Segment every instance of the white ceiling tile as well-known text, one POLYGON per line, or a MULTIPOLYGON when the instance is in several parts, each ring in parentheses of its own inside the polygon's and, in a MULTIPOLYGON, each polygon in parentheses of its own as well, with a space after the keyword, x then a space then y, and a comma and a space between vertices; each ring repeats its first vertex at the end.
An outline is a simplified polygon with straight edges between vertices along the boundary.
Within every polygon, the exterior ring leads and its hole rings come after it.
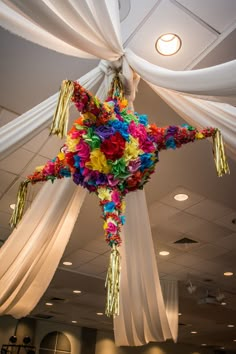
POLYGON ((65 139, 61 139, 54 135, 51 135, 50 137, 43 146, 40 150, 39 153, 41 156, 45 156, 48 159, 52 159, 57 156, 57 155, 60 151, 60 149, 63 145, 65 141, 65 139))
POLYGON ((189 253, 185 254, 181 254, 183 255, 175 257, 172 259, 172 263, 174 263, 188 267, 190 267, 195 264, 200 262, 199 258, 189 253))
POLYGON ((161 225, 168 222, 171 216, 175 215, 179 213, 179 210, 175 208, 167 206, 166 205, 159 202, 154 202, 149 208, 149 213, 150 223, 152 227, 157 225, 161 225))
POLYGON ((208 30, 192 17, 182 10, 172 2, 167 0, 161 2, 159 6, 155 9, 143 27, 142 26, 133 37, 129 44, 129 48, 133 50, 136 54, 153 63, 166 68, 182 70, 189 64, 217 38, 217 35, 208 30), (175 33, 182 39, 182 46, 178 53, 172 56, 163 56, 158 53, 155 48, 156 39, 165 33, 175 33), (189 31, 185 31, 187 27, 189 31), (194 47, 192 44, 194 41, 194 47))
POLYGON ((220 239, 229 235, 231 232, 230 230, 214 223, 209 222, 205 221, 204 223, 195 227, 188 232, 188 235, 192 236, 193 238, 196 237, 201 240, 208 242, 214 243, 218 241, 220 239))
POLYGON ((215 223, 226 227, 229 229, 230 229, 235 232, 236 232, 236 223, 233 223, 232 220, 236 219, 236 212, 232 212, 234 213, 228 214, 225 216, 215 221, 215 223))
MULTIPOLYGON (((143 20, 148 14, 155 4, 159 3, 158 2, 157 0, 146 0, 145 3, 145 7, 142 6, 142 3, 135 0, 130 0, 130 10, 129 15, 122 21, 121 26, 121 32, 123 43, 127 40, 132 33, 140 26, 140 24, 143 20)), ((127 4, 129 0, 125 0, 127 4)))
POLYGON ((236 233, 234 233, 217 241, 217 245, 219 245, 229 250, 235 250, 236 248, 236 233))
POLYGON ((39 133, 27 143, 24 146, 23 144, 23 148, 32 152, 38 152, 40 148, 42 148, 49 139, 50 141, 49 130, 50 129, 45 129, 39 133))
POLYGON ((33 174, 35 170, 36 167, 45 165, 47 161, 48 160, 44 157, 39 155, 36 155, 32 160, 26 167, 22 172, 21 174, 25 179, 28 176, 33 174))
POLYGON ((207 271, 209 274, 213 274, 220 275, 222 274, 222 265, 218 264, 214 258, 214 262, 212 261, 207 261, 205 260, 195 264, 190 267, 193 269, 195 269, 200 271, 204 273, 207 271))
POLYGON ((90 275, 97 275, 104 272, 105 267, 103 266, 99 266, 90 262, 85 264, 84 264, 78 267, 77 270, 80 273, 90 275))
POLYGON ((0 173, 0 194, 1 194, 9 187, 16 177, 16 175, 3 170, 1 170, 0 173))
POLYGON ((170 245, 177 240, 182 238, 182 233, 175 230, 173 230, 168 227, 168 223, 163 224, 165 225, 158 225, 158 226, 153 228, 152 230, 152 234, 153 240, 154 245, 159 242, 161 242, 164 244, 168 244, 170 245))
POLYGON ((217 246, 210 244, 206 244, 192 251, 192 254, 199 256, 200 258, 207 259, 212 259, 220 255, 222 255, 228 252, 228 250, 222 247, 217 246))
POLYGON ((90 261, 98 256, 97 253, 91 252, 84 250, 80 249, 68 255, 62 259, 60 266, 66 269, 75 269, 79 267, 81 265, 90 261), (70 266, 68 267, 63 265, 64 260, 65 261, 69 261, 72 262, 72 266, 70 266))
POLYGON ((172 274, 178 271, 183 270, 184 270, 184 267, 180 265, 178 265, 174 263, 167 261, 168 262, 163 262, 158 265, 158 271, 161 272, 168 274, 172 274))
MULTIPOLYGON (((222 271, 222 275, 223 273, 224 272, 234 270, 235 273, 236 269, 236 262, 235 251, 228 251, 228 252, 215 258, 214 257, 214 262, 219 263, 217 264, 221 265, 222 271), (222 265, 226 266, 226 268, 224 270, 222 266, 222 265), (228 265, 230 268, 231 269, 227 268, 228 265)), ((232 280, 232 277, 228 277, 231 278, 232 280)))
POLYGON ((204 199, 204 197, 193 192, 181 186, 179 186, 170 193, 160 200, 160 202, 161 202, 175 208, 182 210, 184 210, 198 203, 202 200, 204 199), (180 202, 175 200, 174 197, 174 196, 178 194, 184 194, 188 195, 189 198, 187 200, 180 202))
POLYGON ((106 242, 105 239, 104 235, 103 238, 99 239, 100 240, 95 240, 91 241, 85 245, 84 244, 83 249, 96 253, 100 253, 98 254, 104 253, 110 250, 110 248, 106 242))
POLYGON ((191 230, 198 227, 202 227, 201 226, 204 222, 204 220, 191 215, 184 212, 179 212, 179 213, 169 218, 169 227, 174 230, 176 230, 183 233, 187 233, 191 230))
POLYGON ((14 119, 19 115, 17 114, 12 112, 4 108, 1 108, 0 106, 0 127, 1 127, 8 123, 14 119))
POLYGON ((0 162, 0 169, 7 170, 5 171, 17 174, 21 173, 21 172, 26 166, 29 163, 33 156, 33 153, 23 149, 24 148, 20 148, 6 158, 1 161, 0 162))
POLYGON ((211 200, 207 199, 203 200, 197 204, 185 210, 188 213, 202 218, 211 221, 217 219, 226 215, 232 213, 232 209, 230 209, 218 203, 211 200))
POLYGON ((0 212, 0 226, 5 228, 9 229, 9 224, 11 216, 11 213, 4 212, 0 212))
POLYGON ((236 21, 236 0, 227 0, 227 2, 220 0, 204 0, 203 2, 194 0, 175 0, 182 5, 216 30, 221 33, 234 22, 236 21))

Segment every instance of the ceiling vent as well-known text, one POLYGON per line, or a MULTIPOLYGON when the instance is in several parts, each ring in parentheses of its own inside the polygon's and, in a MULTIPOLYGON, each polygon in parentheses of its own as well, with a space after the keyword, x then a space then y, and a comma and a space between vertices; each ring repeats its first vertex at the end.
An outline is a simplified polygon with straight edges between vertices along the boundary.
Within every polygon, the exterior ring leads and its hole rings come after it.
POLYGON ((183 238, 178 240, 173 243, 176 244, 185 244, 189 245, 190 244, 195 244, 199 242, 185 237, 183 238))
POLYGON ((52 297, 50 300, 50 301, 58 303, 64 303, 68 301, 67 299, 56 297, 52 297))
POLYGON ((53 318, 53 316, 44 314, 35 314, 37 315, 33 315, 33 317, 41 319, 49 319, 53 318))

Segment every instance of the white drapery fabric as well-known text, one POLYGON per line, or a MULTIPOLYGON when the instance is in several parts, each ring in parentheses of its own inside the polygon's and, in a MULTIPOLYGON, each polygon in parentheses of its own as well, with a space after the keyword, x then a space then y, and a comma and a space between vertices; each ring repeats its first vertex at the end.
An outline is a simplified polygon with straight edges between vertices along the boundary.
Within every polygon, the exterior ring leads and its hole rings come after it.
MULTIPOLYGON (((0 128, 0 160, 5 158, 8 155, 26 143, 31 139, 38 134, 45 128, 49 126, 52 121, 52 118, 54 113, 58 98, 58 92, 30 110, 13 120, 7 124, 0 128)), ((89 72, 79 79, 80 84, 86 88, 86 89, 90 90, 98 83, 103 79, 104 73, 99 66, 89 72)))
POLYGON ((172 282, 164 283, 163 288, 164 298, 162 292, 156 262, 147 207, 144 191, 136 191, 127 195, 126 200, 126 223, 124 226, 122 238, 123 242, 120 248, 121 256, 121 267, 122 271, 121 276, 120 299, 120 315, 114 319, 115 332, 115 340, 117 345, 128 345, 132 346, 142 345, 152 341, 164 341, 170 337, 177 341, 178 325, 178 299, 177 282, 172 282))
MULTIPOLYGON (((143 78, 153 84, 172 89, 198 95, 217 96, 216 100, 223 96, 230 96, 235 95, 236 88, 235 81, 231 71, 235 69, 235 62, 211 68, 187 72, 175 72, 161 68, 149 63, 128 50, 124 56, 120 36, 119 23, 118 0, 105 0, 101 2, 90 0, 72 0, 65 2, 61 0, 43 0, 39 2, 12 0, 0 0, 0 22, 3 27, 29 40, 65 54, 86 58, 99 57, 113 62, 119 61, 122 56, 123 72, 127 80, 130 91, 130 97, 134 96, 133 74, 130 66, 143 78), (222 80, 219 86, 219 76, 222 80), (217 77, 212 81, 213 76, 217 77)), ((140 311, 140 307, 132 307, 132 316, 128 318, 125 312, 125 290, 123 284, 121 290, 121 307, 123 319, 126 315, 127 323, 131 324, 130 328, 124 325, 124 321, 117 319, 115 326, 115 335, 118 343, 132 343, 136 345, 147 342, 153 338, 163 340, 171 337, 176 338, 176 321, 177 311, 174 302, 166 303, 166 310, 161 293, 159 281, 155 285, 155 289, 148 302, 146 301, 146 315, 137 313, 138 318, 133 319, 134 310, 140 311), (159 318, 163 323, 155 328, 153 312, 149 305, 153 307, 155 313, 159 311, 159 318), (143 322, 139 324, 140 318, 143 322)), ((127 269, 128 262, 123 264, 124 279, 129 276, 129 291, 135 295, 135 302, 137 295, 134 290, 141 291, 139 302, 144 298, 148 299, 150 295, 143 286, 143 277, 140 284, 134 284, 127 269)), ((1 310, 5 313, 14 313, 19 317, 19 305, 16 310, 16 301, 24 308, 23 300, 28 300, 27 296, 19 292, 12 307, 6 306, 1 310)), ((147 249, 147 244, 141 258, 134 260, 137 265, 142 258, 142 267, 146 264, 156 269, 154 262, 147 249)), ((106 79, 100 88, 99 95, 104 95, 111 76, 105 74, 106 79)), ((138 234, 138 224, 134 230, 134 235, 138 234)), ((176 298, 176 291, 172 289, 173 299, 176 298)), ((14 232, 11 238, 13 243, 16 234, 14 232)), ((108 63, 102 64, 110 71, 108 63)), ((47 111, 45 107, 41 107, 42 113, 47 111)), ((18 130, 22 128, 18 126, 18 130)))
POLYGON ((53 185, 49 182, 43 187, 28 210, 17 228, 7 240, 2 247, 0 251, 1 266, 0 271, 0 315, 11 314, 16 318, 20 318, 28 315, 38 302, 47 288, 54 274, 62 256, 69 239, 86 194, 86 190, 75 185, 70 179, 64 180, 58 180, 53 185))
POLYGON ((27 0, 23 1, 19 0, 0 0, 0 22, 2 26, 11 32, 40 45, 65 54, 75 56, 82 58, 92 58, 97 57, 112 61, 119 59, 123 55, 123 51, 121 43, 119 13, 118 1, 106 0, 108 1, 79 0, 81 1, 71 0, 67 1, 61 0, 47 0, 35 1, 27 0))
POLYGON ((233 74, 236 70, 236 60, 231 61, 226 63, 207 68, 187 71, 175 71, 163 68, 151 63, 135 54, 131 50, 127 49, 125 53, 126 58, 130 66, 145 80, 160 87, 197 95, 206 96, 216 96, 220 101, 220 96, 226 97, 228 96, 236 96, 236 78, 233 74))
POLYGON ((190 124, 195 126, 198 128, 203 128, 208 126, 217 127, 221 130, 225 144, 232 158, 236 159, 236 107, 225 103, 215 102, 205 100, 194 97, 175 91, 164 89, 151 84, 149 84, 152 89, 171 107, 185 120, 190 124))

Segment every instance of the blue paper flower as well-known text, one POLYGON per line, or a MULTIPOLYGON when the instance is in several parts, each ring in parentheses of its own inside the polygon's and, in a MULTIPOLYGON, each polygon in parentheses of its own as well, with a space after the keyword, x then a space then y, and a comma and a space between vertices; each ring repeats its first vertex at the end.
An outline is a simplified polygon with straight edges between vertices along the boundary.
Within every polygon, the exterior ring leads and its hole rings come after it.
POLYGON ((113 212, 115 209, 115 203, 113 202, 109 202, 104 205, 104 210, 106 213, 113 212))

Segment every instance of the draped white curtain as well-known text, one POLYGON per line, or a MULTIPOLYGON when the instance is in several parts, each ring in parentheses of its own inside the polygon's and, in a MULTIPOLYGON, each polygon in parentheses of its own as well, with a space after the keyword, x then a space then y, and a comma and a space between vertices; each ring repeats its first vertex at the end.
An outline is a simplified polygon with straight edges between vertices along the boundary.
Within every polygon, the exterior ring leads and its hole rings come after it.
POLYGON ((43 0, 39 1, 25 0, 0 0, 0 22, 2 26, 8 30, 33 42, 65 54, 75 56, 82 58, 92 58, 97 57, 113 61, 119 59, 123 53, 120 34, 119 10, 118 1, 106 0, 99 1, 87 0, 70 0, 66 1, 62 0, 43 0))
POLYGON ((221 131, 223 135, 225 144, 232 158, 236 159, 236 107, 225 103, 208 101, 194 97, 175 91, 164 89, 151 84, 149 84, 152 89, 171 107, 185 120, 190 124, 199 128, 203 128, 209 126, 218 127, 221 131))
MULTIPOLYGON (((144 79, 152 84, 165 88, 165 99, 163 92, 158 92, 167 102, 169 93, 167 89, 174 90, 201 96, 224 102, 223 97, 233 97, 236 93, 236 80, 235 75, 236 61, 201 70, 181 72, 176 72, 158 67, 144 60, 129 50, 124 51, 121 43, 118 0, 67 0, 45 0, 39 1, 23 0, 0 0, 0 24, 5 28, 14 33, 38 44, 65 54, 85 58, 92 58, 96 57, 107 60, 102 62, 94 75, 98 81, 104 74, 105 79, 100 87, 98 94, 104 96, 110 81, 112 70, 119 65, 123 65, 123 73, 127 80, 131 94, 129 99, 134 100, 133 70, 144 79)), ((123 256, 121 290, 121 313, 115 322, 115 334, 117 343, 139 345, 152 340, 163 340, 172 337, 176 340, 177 332, 177 290, 176 285, 172 284, 167 291, 164 287, 164 294, 169 293, 165 308, 154 257, 152 245, 150 241, 150 225, 146 215, 145 202, 142 195, 139 205, 132 201, 133 209, 135 205, 144 208, 144 215, 140 215, 137 210, 135 223, 131 220, 125 229, 125 241, 123 245, 123 256), (148 240, 143 247, 140 242, 146 241, 146 234, 139 234, 146 222, 148 240), (133 281, 133 275, 129 272, 136 264, 136 269, 137 277, 137 282, 133 281), (135 241, 133 251, 125 248, 135 241), (161 323, 157 323, 155 317, 159 319, 161 323), (144 305, 145 311, 140 311, 144 305), (132 265, 130 257, 132 251, 132 265)), ((40 291, 40 275, 43 280, 45 275, 40 269, 45 269, 40 259, 35 260, 39 276, 34 283, 30 273, 27 279, 21 276, 17 279, 11 270, 15 269, 12 257, 11 263, 7 262, 4 268, 6 272, 2 274, 2 284, 11 279, 12 274, 12 285, 2 297, 1 309, 2 313, 10 313, 17 317, 23 316, 33 308, 37 301, 32 294, 35 293, 42 294, 50 280, 51 275, 45 278, 40 291), (32 293, 29 286, 32 280, 32 293), (5 276, 9 268, 9 277, 5 276), (29 300, 32 295, 34 300, 29 300)), ((42 128, 51 115, 56 96, 52 96, 45 102, 14 121, 12 126, 1 128, 0 132, 9 140, 6 150, 16 147, 26 141, 33 132, 42 128), (17 140, 10 136, 10 128, 14 126, 14 136, 18 135, 23 130, 20 122, 24 123, 25 133, 17 140), (32 123, 34 116, 38 117, 38 126, 32 123)), ((234 134, 235 112, 230 110, 227 106, 217 106, 218 110, 209 103, 201 106, 201 111, 196 111, 199 104, 195 101, 193 110, 193 100, 181 96, 186 107, 182 106, 182 116, 186 115, 187 119, 192 119, 192 125, 211 125, 212 119, 226 128, 223 134, 228 130, 228 146, 235 152, 235 147, 232 142, 232 134, 234 134), (226 118, 224 124, 220 121, 219 108, 222 113, 222 117, 226 118), (195 112, 192 118, 191 112, 195 112)), ((7 259, 6 254, 11 252, 10 244, 14 245, 18 237, 17 230, 22 230, 31 209, 22 221, 20 226, 10 237, 0 255, 0 262, 7 259)), ((81 195, 66 197, 67 191, 62 188, 63 180, 57 191, 62 198, 57 201, 59 206, 65 199, 74 211, 74 203, 81 205, 81 195)), ((49 238, 55 246, 60 248, 60 237, 53 239, 56 234, 52 233, 49 238)), ((25 258, 34 265, 34 259, 29 251, 25 258)), ((34 205, 39 206, 39 201, 43 193, 47 194, 45 186, 34 205)), ((73 221, 68 229, 66 238, 70 235, 72 228, 73 221)), ((45 250, 44 259, 46 263, 50 255, 45 250)), ((62 217, 71 209, 64 209, 62 217)), ((134 199, 138 194, 134 193, 129 196, 134 199)), ((55 271, 59 257, 53 266, 55 271)), ((35 220, 35 232, 37 232, 37 221, 35 220)), ((87 80, 91 84, 92 74, 87 80)), ((182 101, 178 98, 176 106, 182 101)), ((133 217, 129 215, 127 222, 133 217)), ((173 98, 179 97, 173 93, 173 98)), ((47 210, 48 214, 54 212, 47 210)), ((15 256, 17 261, 18 252, 15 256)))
POLYGON ((85 189, 78 187, 69 179, 65 180, 57 180, 53 185, 49 182, 41 189, 31 206, 27 211, 19 225, 13 232, 1 248, 0 255, 1 264, 0 271, 0 315, 11 314, 16 318, 20 318, 28 315, 36 305, 46 290, 53 276, 62 256, 84 200, 86 193, 85 189))
POLYGON ((171 282, 163 283, 164 297, 163 296, 158 273, 157 268, 147 207, 144 191, 136 191, 127 195, 126 200, 126 224, 124 225, 122 238, 123 242, 120 248, 121 256, 121 267, 122 271, 121 276, 120 299, 120 315, 114 319, 115 339, 117 345, 142 345, 152 341, 164 341, 170 337, 177 341, 178 325, 178 294, 176 282, 171 282))

